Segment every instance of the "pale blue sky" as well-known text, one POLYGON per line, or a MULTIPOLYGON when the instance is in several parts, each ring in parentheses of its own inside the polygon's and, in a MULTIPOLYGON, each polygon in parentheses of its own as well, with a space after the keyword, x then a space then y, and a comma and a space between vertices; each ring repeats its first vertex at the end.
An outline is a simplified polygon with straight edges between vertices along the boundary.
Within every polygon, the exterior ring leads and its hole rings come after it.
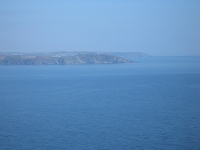
POLYGON ((21 52, 50 51, 111 51, 144 52, 153 55, 200 55, 200 0, 95 0, 93 1, 85 0, 10 0, 0 0, 0 52, 6 52, 17 51, 21 52))

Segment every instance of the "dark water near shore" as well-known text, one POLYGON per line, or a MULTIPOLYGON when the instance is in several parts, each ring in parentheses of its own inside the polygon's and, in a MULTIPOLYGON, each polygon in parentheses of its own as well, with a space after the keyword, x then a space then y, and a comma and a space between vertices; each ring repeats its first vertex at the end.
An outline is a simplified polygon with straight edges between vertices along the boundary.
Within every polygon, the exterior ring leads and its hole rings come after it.
POLYGON ((78 149, 106 149, 123 150, 138 149, 167 150, 200 149, 200 57, 153 57, 149 58, 138 58, 134 60, 138 63, 128 64, 104 65, 82 65, 60 66, 0 66, 0 149, 13 149, 17 150, 38 149, 70 149, 74 150, 78 149))

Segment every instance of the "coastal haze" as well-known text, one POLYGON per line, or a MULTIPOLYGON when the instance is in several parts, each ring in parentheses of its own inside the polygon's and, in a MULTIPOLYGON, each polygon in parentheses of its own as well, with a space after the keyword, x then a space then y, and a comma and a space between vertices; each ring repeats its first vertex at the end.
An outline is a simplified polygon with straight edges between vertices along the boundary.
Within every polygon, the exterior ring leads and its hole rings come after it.
POLYGON ((172 1, 144 0, 98 0, 94 1, 68 0, 41 0, 0 0, 0 150, 33 150, 37 149, 60 150, 66 149, 73 150, 144 150, 200 150, 200 145, 200 41, 200 0, 176 0, 172 1))
POLYGON ((200 13, 200 1, 196 0, 188 1, 190 0, 160 1, 153 0, 149 1, 146 0, 142 1, 137 0, 135 1, 126 0, 128 1, 111 0, 105 1, 96 0, 98 1, 82 1, 78 0, 74 1, 67 0, 67 1, 62 0, 56 1, 51 0, 47 1, 41 1, 29 0, 31 1, 20 0, 16 1, 12 0, 8 1, 0 0, 0 52, 35 52, 70 51, 121 52, 143 52, 155 56, 170 56, 175 55, 177 56, 200 55, 200 23, 199 19, 200 13))

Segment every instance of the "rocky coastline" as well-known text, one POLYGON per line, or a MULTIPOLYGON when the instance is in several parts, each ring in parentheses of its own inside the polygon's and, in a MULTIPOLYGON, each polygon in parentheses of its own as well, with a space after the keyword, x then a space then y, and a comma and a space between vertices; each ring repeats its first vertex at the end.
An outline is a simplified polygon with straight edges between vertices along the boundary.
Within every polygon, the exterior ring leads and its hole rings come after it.
POLYGON ((3 53, 5 54, 0 54, 0 65, 61 65, 80 64, 107 64, 126 63, 132 63, 133 61, 128 60, 122 57, 117 56, 108 54, 104 54, 88 53, 64 53, 38 54, 39 55, 31 54, 23 54, 19 53, 11 54, 7 54, 3 53))

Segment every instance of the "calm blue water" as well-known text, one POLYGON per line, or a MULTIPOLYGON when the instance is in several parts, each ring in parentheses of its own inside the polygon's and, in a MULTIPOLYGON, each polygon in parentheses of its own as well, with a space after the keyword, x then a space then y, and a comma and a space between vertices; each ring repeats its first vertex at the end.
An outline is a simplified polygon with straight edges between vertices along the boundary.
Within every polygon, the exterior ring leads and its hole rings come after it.
POLYGON ((160 150, 171 150, 200 149, 200 57, 153 57, 149 58, 138 58, 134 60, 138 63, 130 64, 104 65, 82 65, 60 66, 0 66, 0 149, 5 150, 13 149, 17 150, 38 149, 46 149, 51 150, 60 149, 81 150, 79 149, 92 150, 99 149, 112 150, 130 150, 134 149, 141 150, 145 149, 160 150))

